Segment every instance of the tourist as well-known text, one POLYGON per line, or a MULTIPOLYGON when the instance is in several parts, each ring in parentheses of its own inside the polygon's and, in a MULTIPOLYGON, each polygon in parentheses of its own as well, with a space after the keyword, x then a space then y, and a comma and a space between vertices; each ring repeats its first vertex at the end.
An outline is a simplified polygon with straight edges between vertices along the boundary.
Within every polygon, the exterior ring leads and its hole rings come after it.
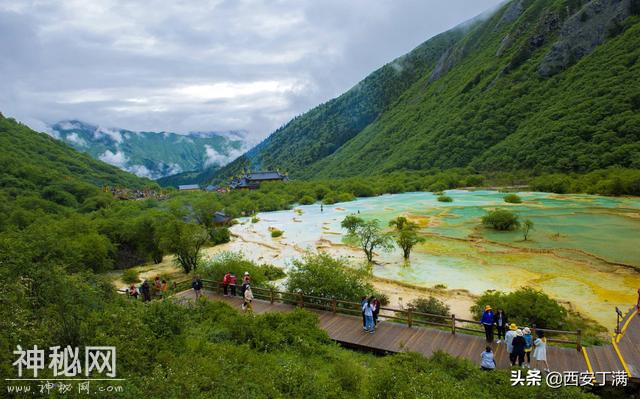
POLYGON ((524 367, 526 368, 530 368, 531 366, 531 353, 533 349, 533 337, 532 337, 530 328, 526 327, 523 330, 523 336, 525 340, 526 344, 524 352, 525 352, 525 360, 524 367))
POLYGON ((156 276, 154 282, 154 288, 159 292, 161 289, 161 284, 160 277, 158 276, 156 276))
POLYGON ((201 279, 197 276, 194 276, 192 279, 192 287, 195 292, 196 299, 199 299, 201 295, 201 290, 203 286, 201 279))
POLYGON ((502 341, 500 340, 505 338, 506 329, 508 325, 508 318, 506 314, 500 307, 494 315, 494 324, 496 325, 497 333, 498 338, 496 342, 499 344, 502 341))
POLYGON ((166 280, 164 278, 161 283, 161 287, 160 289, 163 297, 166 297, 168 290, 168 284, 166 280))
POLYGON ((548 373, 550 372, 549 366, 547 361, 546 350, 546 339, 544 336, 544 332, 540 330, 536 332, 538 337, 534 342, 535 348, 533 352, 533 357, 536 362, 536 366, 539 366, 539 362, 543 362, 545 366, 544 371, 548 373))
POLYGON ((134 285, 136 284, 131 284, 130 288, 129 289, 129 293, 130 297, 131 297, 137 300, 139 294, 136 286, 134 285))
POLYGON ((236 296, 236 292, 237 278, 234 272, 231 272, 229 279, 230 295, 234 297, 236 296))
POLYGON ((222 285, 223 283, 223 292, 224 296, 228 296, 229 286, 231 276, 231 272, 227 271, 223 278, 222 285))
POLYGON ((482 315, 481 322, 485 330, 485 335, 487 343, 493 343, 493 326, 494 320, 493 322, 494 315, 490 305, 486 305, 485 310, 482 315))
POLYGON ((252 312, 252 300, 254 299, 251 288, 249 284, 247 284, 244 288, 242 310, 252 312))
POLYGON ((525 353, 526 342, 523 336, 523 331, 517 328, 516 335, 512 341, 512 351, 510 355, 511 365, 514 366, 517 358, 519 368, 522 367, 524 361, 525 353))
POLYGON ((148 281, 145 279, 142 284, 140 288, 140 292, 141 292, 143 297, 143 301, 145 301, 146 302, 151 300, 150 287, 148 281))
POLYGON ((378 317, 380 310, 380 302, 376 297, 372 297, 373 317, 374 329, 377 325, 378 317))
POLYGON ((495 360, 494 355, 490 346, 486 346, 485 350, 481 354, 481 369, 485 371, 491 371, 495 369, 496 368, 496 364, 495 360))
POLYGON ((516 334, 517 327, 516 324, 512 323, 509 328, 509 331, 506 332, 505 337, 505 342, 507 347, 507 351, 510 355, 512 352, 512 342, 516 334))
POLYGON ((366 300, 366 298, 363 306, 362 308, 365 318, 365 331, 367 331, 371 334, 375 333, 374 332, 373 315, 373 307, 371 301, 372 300, 366 300))
POLYGON ((242 283, 241 291, 241 295, 244 296, 244 293, 246 288, 250 283, 250 276, 249 272, 245 272, 243 276, 242 283))
POLYGON ((363 330, 367 331, 366 330, 366 318, 365 314, 364 307, 367 303, 367 297, 365 296, 364 295, 361 299, 360 307, 362 312, 363 330))

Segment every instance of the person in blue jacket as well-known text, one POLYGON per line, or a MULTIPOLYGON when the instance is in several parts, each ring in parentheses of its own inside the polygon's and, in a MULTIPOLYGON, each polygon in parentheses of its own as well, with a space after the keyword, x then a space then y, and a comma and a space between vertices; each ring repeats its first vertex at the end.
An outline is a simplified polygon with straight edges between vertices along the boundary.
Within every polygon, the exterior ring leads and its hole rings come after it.
POLYGON ((490 305, 486 305, 485 310, 482 315, 481 322, 485 330, 485 335, 487 343, 493 343, 493 333, 494 315, 490 305))

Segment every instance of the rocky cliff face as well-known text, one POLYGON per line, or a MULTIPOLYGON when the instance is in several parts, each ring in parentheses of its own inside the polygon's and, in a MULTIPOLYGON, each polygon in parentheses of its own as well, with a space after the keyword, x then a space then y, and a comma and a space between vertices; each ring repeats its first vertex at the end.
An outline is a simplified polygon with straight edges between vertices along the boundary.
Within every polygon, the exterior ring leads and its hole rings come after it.
POLYGON ((592 0, 579 11, 567 19, 562 26, 558 38, 544 58, 538 69, 539 76, 549 77, 565 69, 579 60, 605 41, 608 34, 619 24, 630 15, 630 0, 592 0))

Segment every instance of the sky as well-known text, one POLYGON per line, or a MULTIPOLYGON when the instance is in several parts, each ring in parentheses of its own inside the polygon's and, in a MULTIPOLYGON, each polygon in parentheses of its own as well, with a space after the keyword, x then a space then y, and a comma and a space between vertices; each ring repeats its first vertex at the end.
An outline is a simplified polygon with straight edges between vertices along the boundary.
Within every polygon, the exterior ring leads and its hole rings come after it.
POLYGON ((17 119, 40 131, 59 120, 78 119, 97 125, 135 130, 175 132, 245 130, 253 140, 260 140, 295 116, 343 93, 374 70, 409 51, 429 38, 498 5, 503 0, 196 0, 143 0, 0 0, 0 113, 17 119))

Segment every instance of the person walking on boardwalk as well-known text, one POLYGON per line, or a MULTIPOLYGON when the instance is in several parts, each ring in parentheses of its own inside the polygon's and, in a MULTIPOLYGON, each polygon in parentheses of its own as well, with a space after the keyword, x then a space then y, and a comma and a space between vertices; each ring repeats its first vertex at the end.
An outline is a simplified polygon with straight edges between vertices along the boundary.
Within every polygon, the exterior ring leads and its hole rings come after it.
POLYGON ((224 276, 222 282, 223 286, 223 290, 224 296, 228 296, 229 283, 230 281, 231 273, 228 271, 224 276))
POLYGON ((517 327, 516 324, 512 323, 509 327, 509 331, 506 332, 505 337, 505 342, 507 347, 507 351, 510 355, 512 352, 512 342, 516 334, 517 327))
POLYGON ((243 311, 251 313, 252 311, 252 300, 254 299, 251 288, 249 284, 248 283, 244 289, 244 300, 242 305, 242 309, 243 311))
POLYGON ((493 343, 493 333, 494 315, 490 305, 486 305, 485 310, 482 315, 481 322, 485 330, 485 336, 488 343, 493 343))
POLYGON ((545 366, 544 371, 548 373, 550 371, 549 366, 547 360, 546 343, 546 339, 544 336, 544 331, 537 331, 537 338, 534 342, 534 346, 535 348, 533 352, 533 357, 536 362, 536 366, 539 366, 539 362, 543 362, 545 366))
POLYGON ((376 297, 372 297, 373 314, 373 318, 374 328, 378 327, 377 326, 378 318, 380 310, 380 302, 376 297))
POLYGON ((360 307, 362 312, 363 330, 367 331, 366 322, 366 318, 365 314, 364 307, 367 303, 367 298, 368 297, 364 296, 361 298, 360 307))
POLYGON ((166 298, 167 296, 169 287, 167 282, 164 278, 161 283, 161 286, 160 291, 162 296, 166 298))
POLYGON ((512 351, 510 355, 511 364, 514 366, 517 359, 517 361, 519 366, 522 367, 524 360, 525 354, 526 342, 523 336, 524 335, 522 330, 518 329, 516 331, 516 335, 513 339, 512 344, 512 351))
POLYGON ((241 294, 243 296, 246 289, 246 288, 250 283, 251 278, 249 272, 245 272, 242 279, 241 294))
POLYGON ((131 297, 137 300, 139 294, 136 286, 134 285, 136 284, 131 284, 130 288, 129 289, 129 293, 130 297, 131 297))
POLYGON ((532 337, 530 328, 526 327, 523 330, 523 337, 525 340, 526 345, 524 350, 525 356, 524 368, 530 368, 531 366, 531 353, 533 349, 533 337, 532 337))
POLYGON ((199 299, 201 295, 201 290, 203 286, 201 279, 197 276, 194 276, 192 279, 192 287, 195 292, 196 298, 197 299, 199 299))
POLYGON ((502 308, 498 308, 494 316, 494 324, 496 325, 497 333, 497 343, 499 344, 501 341, 501 339, 505 339, 505 335, 508 324, 508 318, 506 314, 502 308))
POLYGON ((236 292, 237 278, 234 272, 231 272, 230 274, 229 281, 230 295, 234 297, 236 296, 236 292))
POLYGON ((481 354, 481 369, 485 371, 491 371, 495 369, 496 368, 496 364, 495 360, 494 355, 490 346, 486 346, 485 350, 481 354))
POLYGON ((150 286, 147 280, 145 279, 142 284, 140 288, 140 292, 141 292, 143 297, 143 301, 147 302, 151 300, 150 286))
POLYGON ((365 331, 367 331, 371 334, 375 333, 374 332, 373 313, 373 307, 371 301, 372 300, 366 300, 365 298, 365 302, 362 309, 363 312, 365 317, 365 331))

